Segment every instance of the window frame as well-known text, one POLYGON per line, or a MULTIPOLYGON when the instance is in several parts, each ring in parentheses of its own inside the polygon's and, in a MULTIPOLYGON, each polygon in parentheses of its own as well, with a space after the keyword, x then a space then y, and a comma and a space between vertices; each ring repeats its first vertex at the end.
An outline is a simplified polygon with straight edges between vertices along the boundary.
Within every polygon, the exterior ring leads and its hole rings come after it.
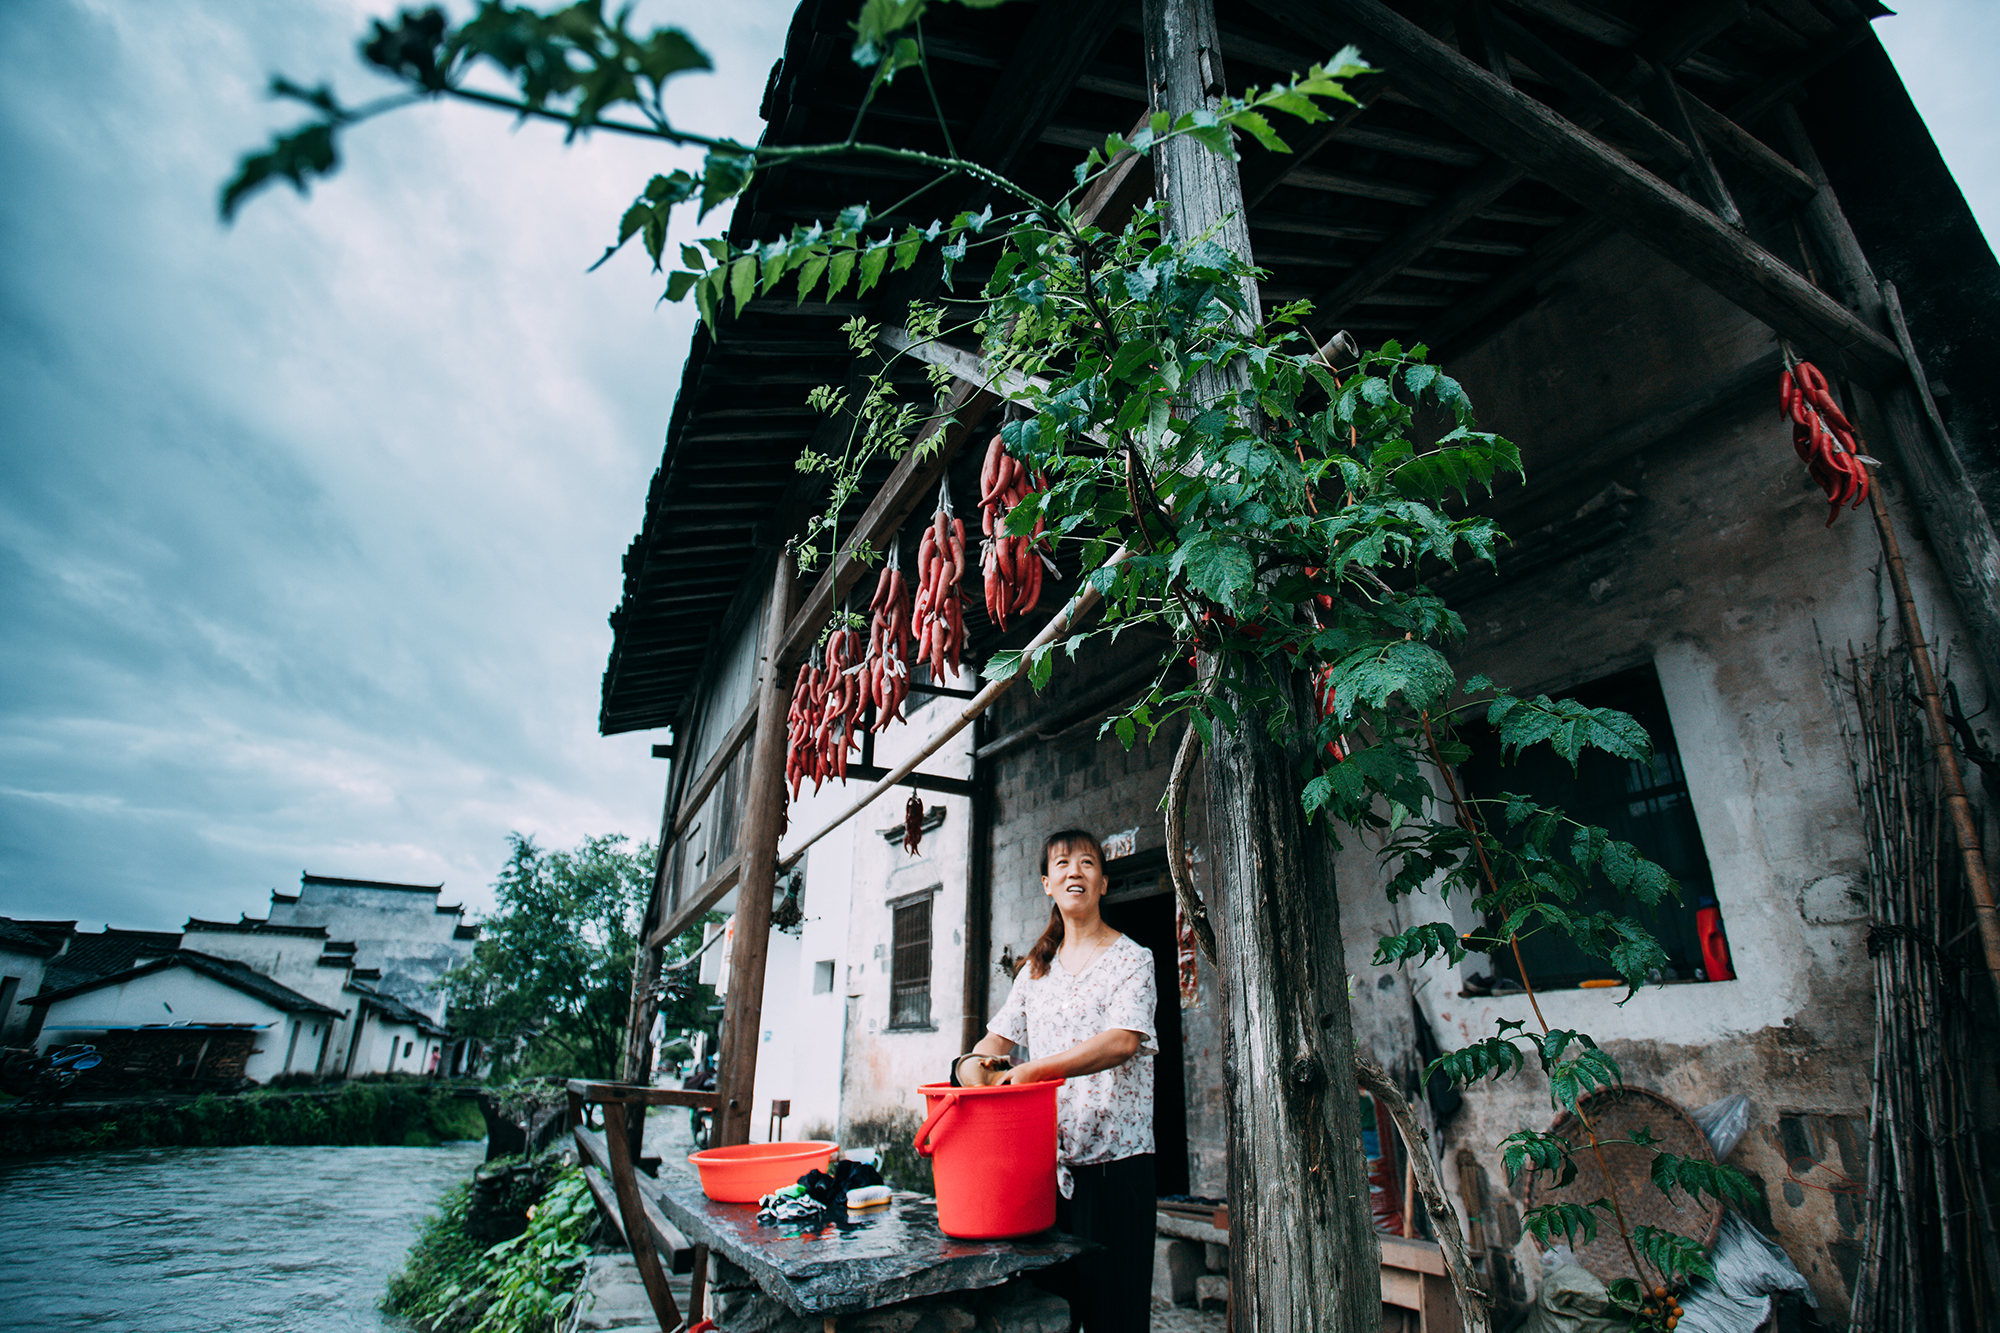
POLYGON ((888 1019, 884 1030, 894 1032, 928 1032, 937 1030, 933 1015, 932 976, 935 965, 935 926, 934 903, 942 885, 936 885, 915 893, 903 895, 886 903, 890 913, 888 1019), (902 923, 906 914, 922 910, 921 967, 904 961, 914 953, 916 938, 903 939, 902 923), (919 1011, 912 1015, 907 1002, 921 998, 919 1011))

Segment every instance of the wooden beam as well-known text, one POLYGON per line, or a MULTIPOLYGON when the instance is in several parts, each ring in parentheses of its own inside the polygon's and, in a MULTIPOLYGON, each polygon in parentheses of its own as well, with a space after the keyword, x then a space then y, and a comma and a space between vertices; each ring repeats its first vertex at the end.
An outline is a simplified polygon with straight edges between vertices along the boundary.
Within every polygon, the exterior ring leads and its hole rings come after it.
MULTIPOLYGON (((974 787, 970 781, 911 771, 898 780, 899 785, 956 796, 970 796, 974 787)), ((850 778, 867 781, 875 781, 887 776, 891 770, 875 765, 849 763, 847 773, 850 778)))
POLYGON ((1433 112, 1516 167, 1596 211, 1808 352, 1845 362, 1867 383, 1878 384, 1903 374, 1900 354, 1889 340, 1822 293, 1791 268, 1646 171, 1537 102, 1491 76, 1375 0, 1258 0, 1259 5, 1311 40, 1336 31, 1362 36, 1374 58, 1390 66, 1400 86, 1433 112))
POLYGON ((1313 322, 1324 327, 1336 323, 1353 307, 1383 287, 1449 235, 1525 178, 1525 173, 1508 161, 1494 160, 1471 172, 1453 191, 1419 215, 1364 260, 1352 273, 1314 302, 1313 322))
POLYGON ((1604 86, 1535 33, 1510 18, 1499 16, 1496 22, 1507 45, 1529 65, 1572 98, 1579 107, 1597 116, 1666 174, 1683 170, 1691 159, 1688 146, 1604 86))
POLYGON ((662 1333, 676 1333, 682 1322, 639 1195, 624 1108, 616 1108, 605 1115, 605 1136, 610 1177, 618 1206, 622 1227, 662 1333))
POLYGON ((648 937, 648 947, 660 948, 694 924, 717 904, 738 882, 743 862, 740 854, 730 857, 686 899, 673 906, 665 922, 648 937))
POLYGON ((1817 188, 1807 175, 1734 121, 1683 88, 1682 99, 1695 129, 1711 147, 1727 155, 1793 200, 1803 202, 1812 198, 1817 188))
POLYGON ((792 695, 792 675, 781 663, 778 650, 790 620, 793 581, 791 563, 781 555, 776 563, 761 642, 762 650, 756 700, 757 714, 745 800, 747 815, 742 843, 729 986, 722 1029, 723 1051, 716 1088, 721 1098, 715 1121, 717 1147, 749 1142, 776 869, 776 853, 785 811, 786 724, 792 695))
POLYGON ((747 705, 725 733, 717 748, 687 790, 674 820, 669 840, 678 838, 700 810, 710 792, 723 776, 738 750, 751 733, 756 721, 756 705, 747 705))
POLYGON ((1647 95, 1656 113, 1671 132, 1686 143, 1693 156, 1688 171, 1709 210, 1733 228, 1743 230, 1743 219, 1693 123, 1682 92, 1671 70, 1660 67, 1648 87, 1647 95))

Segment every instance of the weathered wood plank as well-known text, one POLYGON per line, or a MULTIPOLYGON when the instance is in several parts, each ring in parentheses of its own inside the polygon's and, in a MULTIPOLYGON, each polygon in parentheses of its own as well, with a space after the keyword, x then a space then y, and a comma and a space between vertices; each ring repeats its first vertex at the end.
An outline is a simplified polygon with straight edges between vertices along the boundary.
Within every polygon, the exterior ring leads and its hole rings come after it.
POLYGON ((671 831, 671 837, 678 838, 700 810, 710 792, 723 776, 738 750, 750 734, 756 719, 755 703, 745 707, 725 733, 719 745, 687 790, 671 831))
POLYGON ((662 925, 648 937, 648 947, 659 948, 696 923, 737 884, 742 867, 742 857, 737 855, 731 857, 683 901, 675 905, 662 925))
MULTIPOLYGON (((1231 1323, 1263 1333, 1381 1327, 1376 1253, 1360 1156, 1345 1147, 1360 1135, 1351 1051, 1352 1025, 1331 851, 1322 835, 1302 822, 1291 753, 1254 726, 1218 730, 1204 764, 1211 798, 1232 816, 1213 829, 1216 884, 1228 887, 1207 909, 1216 923, 1229 1039, 1224 1081, 1228 1110, 1231 1323)), ((1144 0, 1148 82, 1170 115, 1210 108, 1223 83, 1212 0, 1144 0)), ((1184 143, 1168 143, 1155 163, 1175 236, 1211 235, 1241 255, 1250 250, 1235 162, 1184 143)), ((1199 406, 1247 380, 1239 365, 1196 380, 1191 395, 1199 406)), ((1314 44, 1338 48, 1321 30, 1293 29, 1314 44)), ((1258 285, 1251 279, 1246 295, 1256 310, 1258 285)))
POLYGON ((792 696, 793 674, 782 665, 778 650, 791 616, 793 580, 790 562, 781 557, 776 563, 761 643, 762 652, 756 700, 758 712, 745 795, 746 822, 740 849, 741 863, 731 955, 731 971, 722 1029, 723 1047, 730 1057, 721 1063, 716 1086, 722 1100, 715 1114, 715 1146, 739 1145, 749 1140, 768 948, 776 869, 776 851, 785 812, 786 721, 792 696))

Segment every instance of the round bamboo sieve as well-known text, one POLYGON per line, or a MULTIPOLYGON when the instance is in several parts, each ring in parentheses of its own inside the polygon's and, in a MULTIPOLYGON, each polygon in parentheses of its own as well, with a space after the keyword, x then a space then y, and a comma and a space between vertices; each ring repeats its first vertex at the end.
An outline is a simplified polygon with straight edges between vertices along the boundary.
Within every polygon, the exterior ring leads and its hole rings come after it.
MULTIPOLYGON (((1694 1199, 1677 1189, 1669 1196, 1653 1185, 1650 1172, 1657 1151, 1714 1162, 1713 1146, 1687 1113, 1670 1100, 1643 1089, 1627 1087, 1586 1097, 1581 1104, 1597 1135, 1629 1227, 1645 1225, 1675 1231, 1712 1250, 1720 1233, 1721 1205, 1705 1195, 1694 1199), (1626 1137, 1643 1128, 1658 1140, 1652 1148, 1609 1142, 1626 1137)), ((1549 1131, 1575 1145, 1576 1176, 1566 1187, 1554 1188, 1552 1176, 1540 1180, 1532 1169, 1524 1179, 1528 1207, 1559 1202, 1582 1204, 1611 1196, 1604 1171, 1578 1116, 1564 1112, 1549 1131)), ((1639 1278, 1611 1213, 1595 1209, 1599 1227, 1592 1242, 1573 1247, 1581 1265, 1608 1284, 1622 1277, 1639 1278)), ((1659 1279, 1649 1267, 1641 1282, 1649 1286, 1659 1279)))

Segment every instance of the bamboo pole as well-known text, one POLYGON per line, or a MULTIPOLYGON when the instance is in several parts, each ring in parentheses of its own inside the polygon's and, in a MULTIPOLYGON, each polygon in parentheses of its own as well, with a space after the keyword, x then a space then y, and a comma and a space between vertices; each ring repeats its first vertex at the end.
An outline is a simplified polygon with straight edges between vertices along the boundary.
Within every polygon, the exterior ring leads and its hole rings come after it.
POLYGON ((1976 817, 1966 795, 1962 775, 1918 611, 1912 593, 1896 533, 1879 485, 1870 487, 1871 510, 1889 572, 1939 774, 1967 884, 1972 899, 1987 971, 2000 1004, 2000 910, 1983 856, 1976 817))

